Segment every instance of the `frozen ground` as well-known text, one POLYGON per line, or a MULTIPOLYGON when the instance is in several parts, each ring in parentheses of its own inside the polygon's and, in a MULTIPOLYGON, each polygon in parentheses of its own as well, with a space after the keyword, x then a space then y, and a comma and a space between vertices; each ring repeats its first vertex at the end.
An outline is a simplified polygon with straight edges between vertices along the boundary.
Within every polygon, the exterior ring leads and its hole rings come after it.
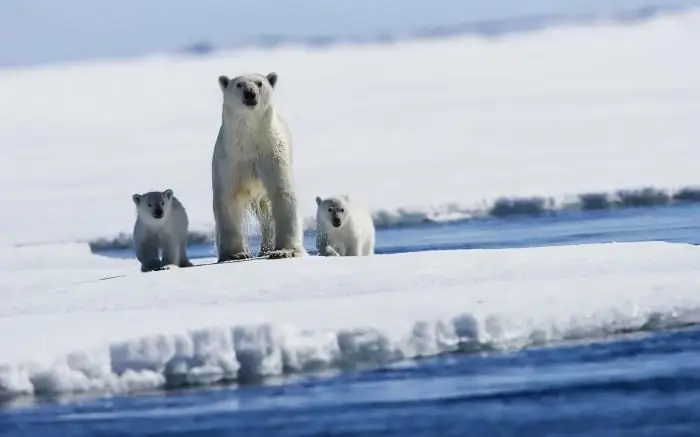
POLYGON ((2 253, 4 265, 0 278, 3 302, 0 310, 0 395, 96 391, 119 393, 185 383, 198 384, 229 380, 244 380, 299 372, 349 368, 393 362, 405 358, 461 350, 520 347, 554 340, 602 337, 614 333, 676 326, 700 321, 700 270, 700 247, 662 243, 633 243, 504 250, 443 251, 378 256, 371 258, 307 258, 208 266, 139 275, 135 262, 95 257, 82 245, 12 249, 2 253), (96 278, 127 272, 125 277, 95 282, 96 278))
POLYGON ((338 47, 323 51, 296 49, 239 52, 198 59, 158 56, 146 60, 75 64, 58 67, 0 71, 0 181, 7 189, 0 191, 1 227, 0 244, 89 240, 131 231, 135 213, 130 198, 133 192, 170 187, 185 204, 194 230, 210 230, 213 223, 210 195, 210 159, 220 119, 220 93, 216 81, 218 74, 276 70, 280 75, 277 103, 291 126, 295 142, 295 174, 304 217, 314 216, 314 196, 344 191, 366 201, 375 211, 384 210, 389 221, 425 217, 453 219, 503 196, 562 195, 652 185, 667 189, 696 183, 700 130, 696 115, 700 110, 700 59, 693 49, 700 44, 700 13, 688 13, 634 26, 560 29, 494 42, 467 38, 371 47, 338 47))

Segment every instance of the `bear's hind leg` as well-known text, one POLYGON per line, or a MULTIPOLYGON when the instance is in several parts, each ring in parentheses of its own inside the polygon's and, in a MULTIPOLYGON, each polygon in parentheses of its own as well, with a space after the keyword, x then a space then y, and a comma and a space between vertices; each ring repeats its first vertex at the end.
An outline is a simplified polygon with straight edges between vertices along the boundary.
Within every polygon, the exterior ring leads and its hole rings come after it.
POLYGON ((183 239, 179 244, 179 264, 178 266, 182 268, 185 267, 189 267, 193 266, 193 265, 189 259, 187 253, 187 239, 183 239))
POLYGON ((368 256, 370 256, 374 254, 375 246, 375 237, 376 236, 372 235, 365 241, 363 249, 363 255, 368 256))
POLYGON ((179 265, 180 261, 180 257, 179 242, 176 240, 165 241, 165 243, 163 246, 162 263, 164 266, 171 265, 179 265))
POLYGON ((261 247, 258 256, 261 257, 267 256, 273 249, 274 239, 274 232, 271 208, 269 199, 265 198, 261 198, 255 205, 255 214, 260 226, 261 236, 261 247))
POLYGON ((218 262, 246 259, 252 257, 249 251, 247 240, 243 232, 246 208, 244 203, 240 199, 234 198, 227 198, 221 193, 214 193, 214 214, 216 225, 216 243, 218 255, 218 262))

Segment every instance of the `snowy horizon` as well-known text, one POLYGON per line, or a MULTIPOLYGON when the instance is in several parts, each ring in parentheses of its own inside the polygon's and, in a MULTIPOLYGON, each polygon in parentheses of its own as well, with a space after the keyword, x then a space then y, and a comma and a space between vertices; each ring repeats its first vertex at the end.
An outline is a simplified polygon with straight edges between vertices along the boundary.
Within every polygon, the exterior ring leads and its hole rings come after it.
POLYGON ((171 187, 187 208, 194 234, 209 235, 213 226, 210 196, 210 158, 220 118, 220 92, 215 82, 219 74, 274 70, 281 76, 276 102, 291 128, 295 144, 295 178, 306 228, 313 227, 314 196, 345 192, 367 201, 379 226, 452 221, 530 211, 625 207, 626 203, 670 204, 677 201, 697 200, 698 182, 693 161, 700 133, 693 116, 700 104, 700 65, 690 49, 700 42, 700 12, 688 12, 660 17, 635 26, 599 25, 594 27, 560 28, 493 41, 468 36, 398 43, 392 46, 341 46, 319 51, 300 47, 224 52, 196 58, 180 55, 158 55, 141 59, 85 62, 15 70, 0 70, 0 145, 7 158, 0 163, 0 175, 8 186, 25 188, 20 193, 10 189, 0 194, 1 226, 14 231, 0 235, 0 245, 109 240, 131 232, 134 218, 131 193, 171 187), (441 170, 419 181, 413 175, 426 165, 441 170), (89 204, 90 221, 74 219, 89 204), (435 70, 441 72, 441 80, 428 91, 435 70), (441 131, 422 124, 421 118, 442 125, 441 131), (51 87, 36 87, 36 82, 51 77, 51 87), (49 210, 54 226, 41 226, 49 210), (431 144, 431 156, 425 156, 423 144, 431 144), (327 102, 343 102, 329 112, 327 102), (383 171, 392 167, 390 178, 383 171))

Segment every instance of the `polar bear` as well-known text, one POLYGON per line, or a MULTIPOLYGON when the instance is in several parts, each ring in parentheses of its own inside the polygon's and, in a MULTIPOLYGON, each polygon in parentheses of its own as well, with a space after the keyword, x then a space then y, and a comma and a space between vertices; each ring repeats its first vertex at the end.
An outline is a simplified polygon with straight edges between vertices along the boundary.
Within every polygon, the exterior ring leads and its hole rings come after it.
POLYGON ((132 199, 137 209, 137 218, 134 226, 133 237, 137 258, 141 264, 141 271, 145 272, 163 269, 166 265, 175 265, 179 267, 189 267, 193 265, 188 258, 186 249, 187 245, 188 221, 187 214, 182 204, 174 195, 172 189, 168 189, 162 192, 153 191, 142 194, 133 194, 132 199), (159 250, 162 250, 162 262, 159 256, 159 250))
POLYGON ((213 208, 216 227, 216 243, 218 254, 218 262, 251 258, 244 227, 246 211, 251 211, 259 222, 262 237, 260 255, 274 259, 306 255, 303 245, 303 232, 292 176, 292 149, 290 135, 273 102, 273 95, 278 76, 274 72, 266 75, 248 74, 230 78, 223 75, 217 79, 223 95, 222 121, 213 153, 212 167, 213 208))
POLYGON ((320 256, 369 256, 374 254, 375 242, 375 227, 371 216, 366 209, 346 195, 324 198, 316 196, 317 212, 317 234, 316 245, 320 256))

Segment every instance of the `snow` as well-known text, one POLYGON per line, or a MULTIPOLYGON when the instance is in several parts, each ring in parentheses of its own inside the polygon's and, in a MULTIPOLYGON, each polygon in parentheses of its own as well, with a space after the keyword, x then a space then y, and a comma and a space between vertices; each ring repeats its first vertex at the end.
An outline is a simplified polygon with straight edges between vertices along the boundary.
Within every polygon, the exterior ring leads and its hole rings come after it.
POLYGON ((648 185, 673 188, 696 182, 700 129, 695 116, 700 110, 700 59, 693 50, 700 42, 700 12, 660 18, 642 25, 557 29, 489 42, 471 37, 370 46, 340 46, 322 50, 295 48, 239 51, 194 59, 159 55, 141 60, 82 63, 31 69, 0 70, 0 183, 7 188, 0 193, 0 229, 0 245, 93 240, 131 231, 135 214, 129 197, 135 192, 172 187, 189 212, 193 230, 212 230, 210 159, 220 119, 221 96, 215 79, 222 73, 233 75, 248 71, 277 71, 280 76, 277 98, 281 113, 289 122, 295 142, 295 179, 304 218, 314 216, 314 196, 346 192, 366 202, 376 212, 385 212, 387 217, 460 216, 453 211, 493 201, 500 196, 558 196, 648 185))
POLYGON ((462 350, 474 351, 490 348, 515 348, 557 340, 603 337, 612 333, 671 327, 700 322, 700 270, 700 248, 688 245, 652 242, 521 249, 428 252, 353 258, 307 258, 202 266, 140 275, 136 261, 111 259, 90 255, 86 248, 75 244, 36 248, 8 249, 1 258, 33 261, 4 268, 0 280, 4 292, 0 315, 0 332, 12 334, 0 336, 0 395, 41 394, 68 392, 124 393, 181 384, 206 384, 224 380, 245 381, 300 372, 337 370, 366 365, 382 365, 413 357, 462 350), (116 279, 96 281, 102 277, 127 273, 116 279))

